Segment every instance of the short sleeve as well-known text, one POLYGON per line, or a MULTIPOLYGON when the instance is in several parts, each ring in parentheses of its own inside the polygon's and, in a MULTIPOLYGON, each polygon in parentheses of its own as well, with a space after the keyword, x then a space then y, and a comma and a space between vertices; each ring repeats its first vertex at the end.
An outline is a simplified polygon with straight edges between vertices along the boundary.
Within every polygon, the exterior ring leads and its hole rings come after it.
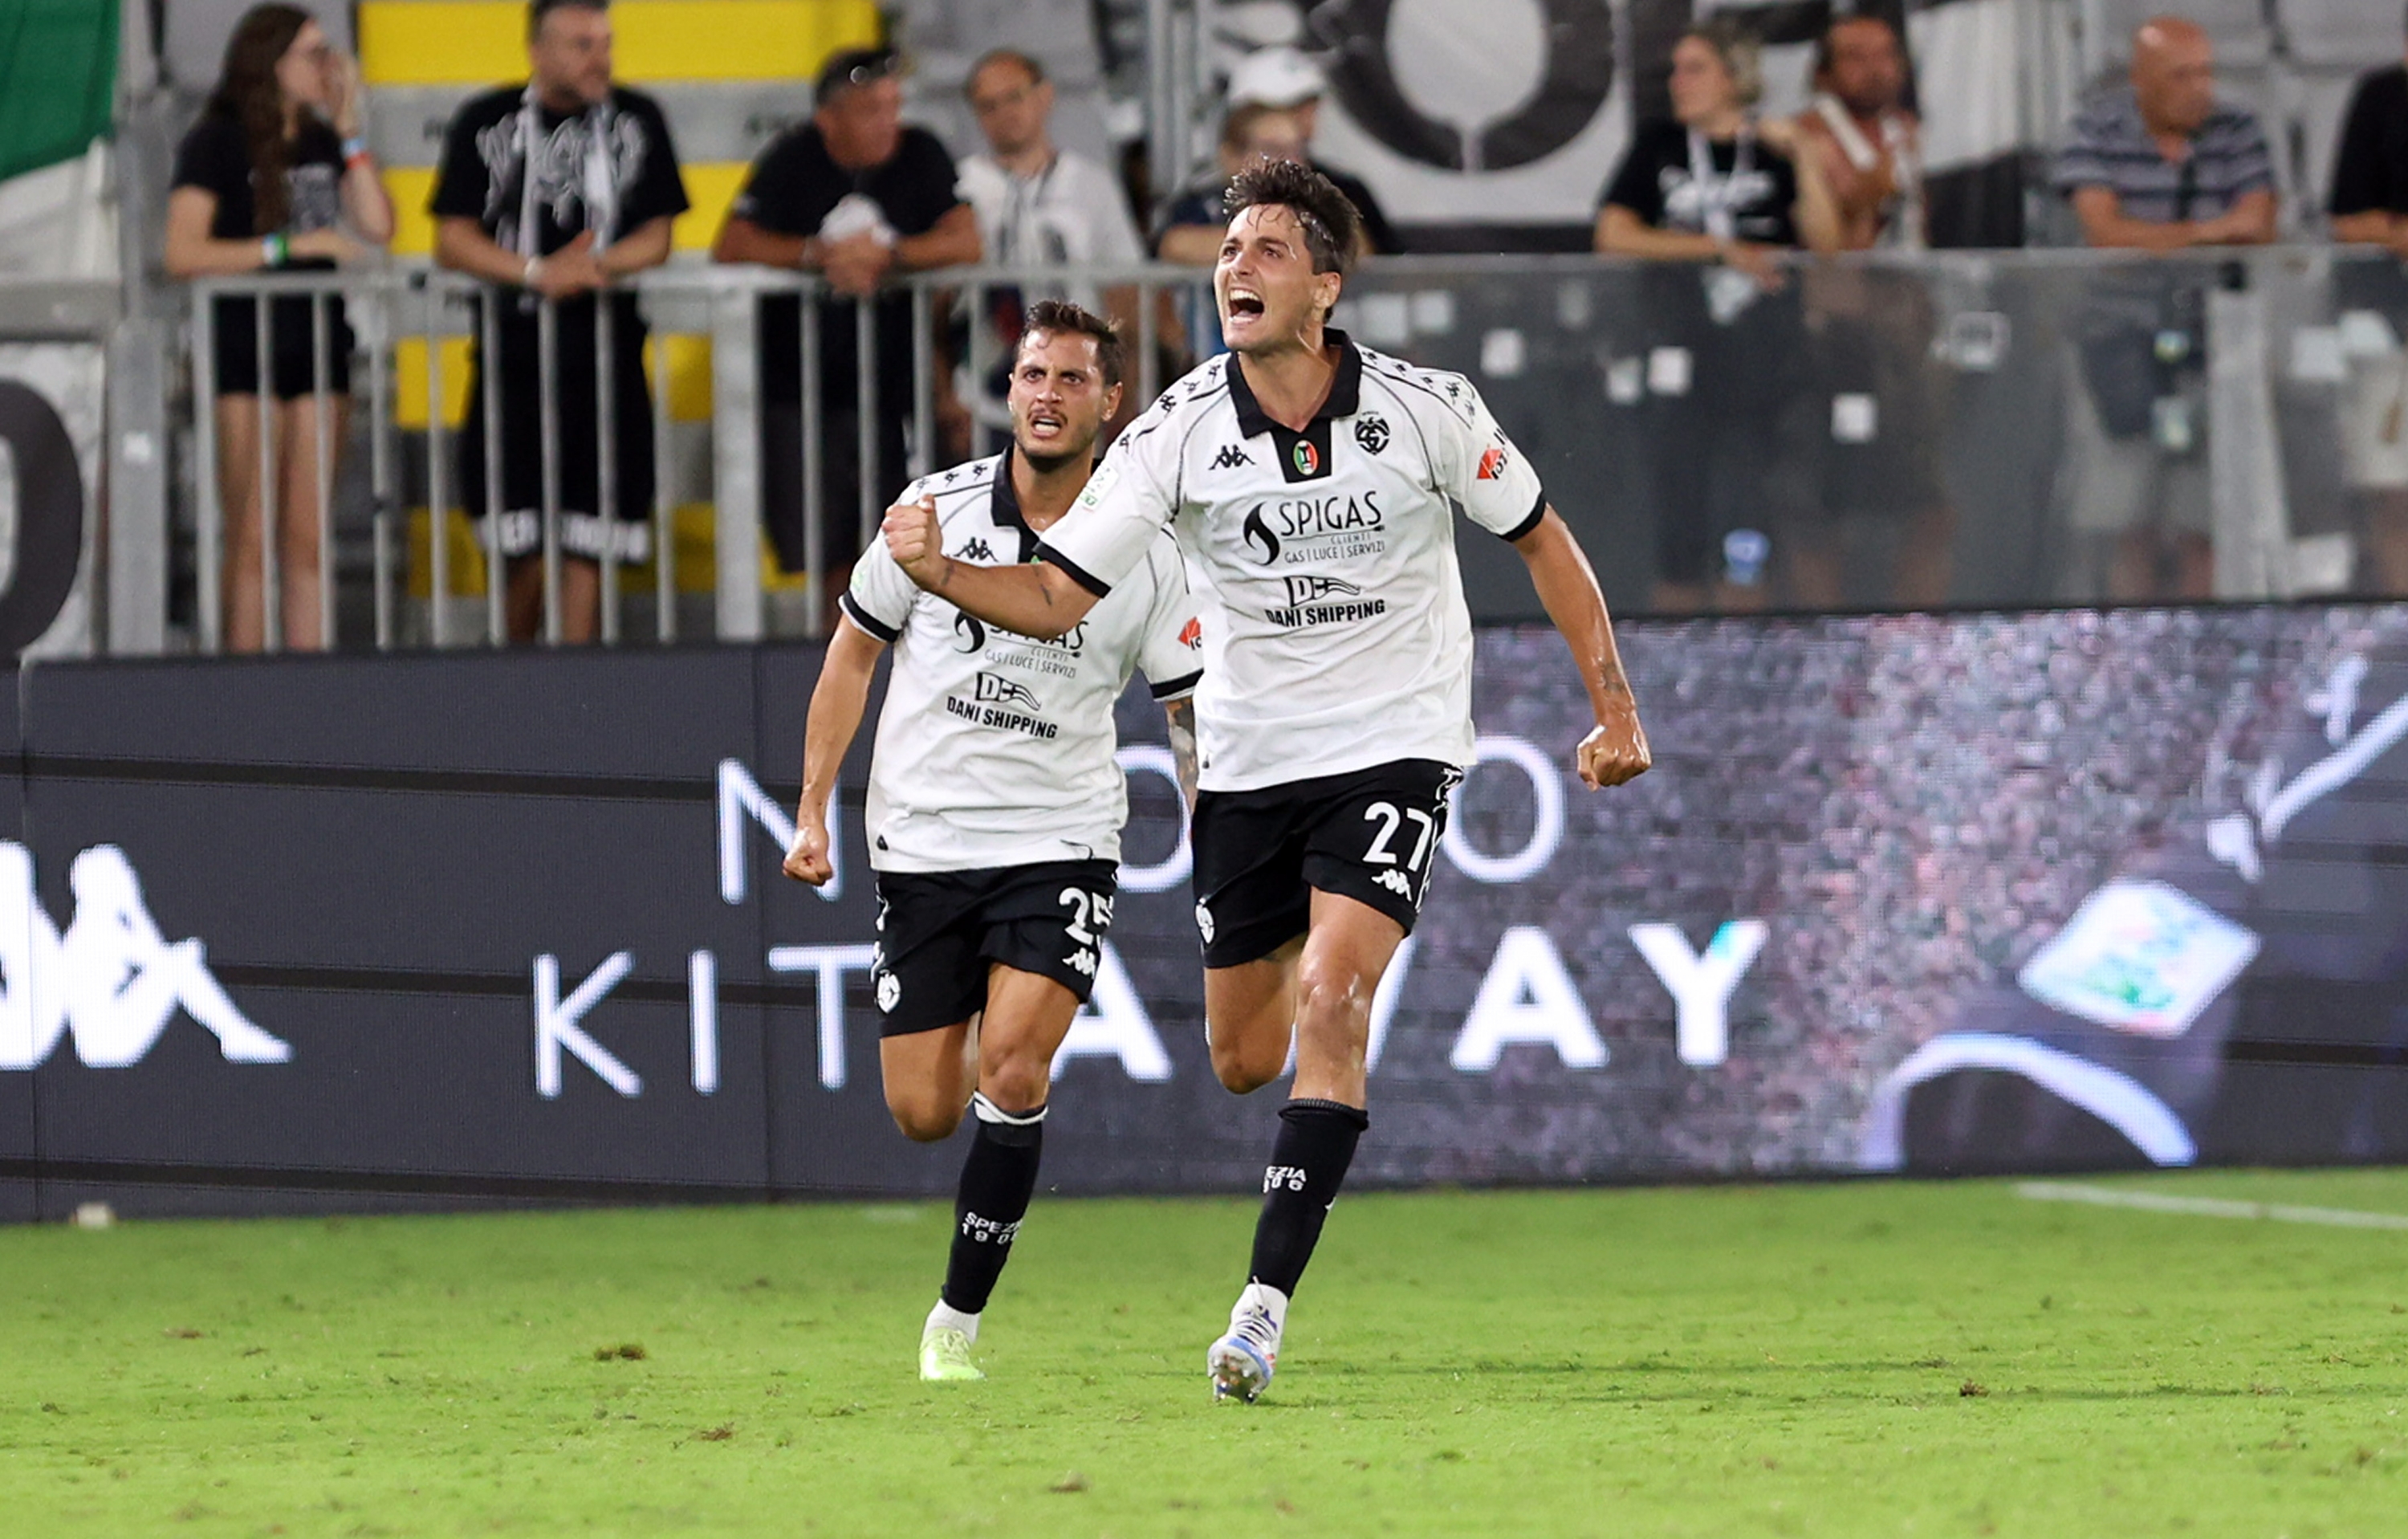
POLYGON ((1066 515, 1047 530, 1038 548, 1038 557, 1060 568, 1100 599, 1145 561, 1149 548, 1177 511, 1164 487, 1166 478, 1152 461, 1174 452, 1166 416, 1151 430, 1141 422, 1121 436, 1066 515))
POLYGON ((648 102, 637 114, 649 145, 635 184, 625 191, 620 219, 623 229, 632 230, 664 217, 674 217, 687 211, 691 206, 681 177, 670 131, 663 115, 648 102))
POLYGON ((448 127, 428 209, 436 218, 464 218, 482 222, 489 196, 489 174, 476 144, 480 129, 472 104, 456 113, 448 127))
POLYGON ((790 132, 771 141, 756 158, 731 209, 731 214, 748 221, 771 233, 791 236, 814 234, 817 222, 810 218, 806 210, 809 159, 805 139, 800 132, 790 132))
POLYGON ((1621 207, 1651 227, 1660 225, 1664 211, 1662 193, 1653 155, 1648 153, 1648 139, 1642 136, 1635 137, 1603 194, 1601 207, 1621 207))
POLYGON ((1139 665, 1155 699, 1167 702, 1191 695, 1203 674, 1203 630, 1182 561, 1172 540, 1159 535, 1149 559, 1153 569, 1154 593, 1140 650, 1139 665))
POLYGON ((2060 195, 2068 196, 2087 186, 2106 186, 2112 190, 2116 184, 2096 110, 2081 113, 2073 122, 2068 141, 2060 152, 2051 177, 2051 185, 2060 195))
POLYGON ((2234 130, 2237 150, 2233 157, 2234 170, 2229 194, 2233 200, 2258 192, 2273 190, 2275 186, 2272 151, 2260 120, 2253 113, 2244 115, 2234 130))
POLYGON ((1105 168, 1096 165, 1091 175, 1096 187, 1089 204, 1094 237, 1093 260, 1100 264, 1138 263, 1144 259, 1146 253, 1136 228, 1125 193, 1105 168))
POLYGON ((217 118, 205 118, 189 133, 179 147, 172 172, 171 187, 194 187, 214 194, 222 200, 236 195, 249 184, 249 165, 239 130, 217 118))
POLYGON ((840 609, 855 625, 882 642, 892 644, 901 636, 921 592, 893 557, 882 540, 873 540, 855 564, 848 588, 838 600, 840 609))
POLYGON ((902 236, 915 236, 926 233, 964 200, 958 170, 950 153, 933 135, 914 131, 907 141, 909 175, 901 180, 901 190, 890 201, 882 199, 889 218, 902 236))
POLYGON ((1537 527, 1545 509, 1544 494, 1535 469, 1503 432, 1472 385, 1462 381, 1460 402, 1433 412, 1440 426, 1433 436, 1434 468, 1441 489, 1461 504, 1473 522, 1509 540, 1517 539, 1537 527))
POLYGON ((2333 166, 2328 211, 2336 217, 2374 211, 2389 211, 2389 179, 2382 163, 2383 135, 2379 96, 2375 88, 2379 76, 2368 76, 2358 82, 2344 118, 2333 166))

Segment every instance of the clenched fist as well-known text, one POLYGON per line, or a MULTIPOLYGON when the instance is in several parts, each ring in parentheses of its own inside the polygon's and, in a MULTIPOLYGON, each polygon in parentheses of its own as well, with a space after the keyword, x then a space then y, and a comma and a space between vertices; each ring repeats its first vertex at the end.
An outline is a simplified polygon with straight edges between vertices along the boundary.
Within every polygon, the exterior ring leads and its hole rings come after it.
POLYGON ((1584 784, 1592 789, 1623 784, 1647 770, 1652 763, 1651 752, 1634 703, 1627 695, 1604 712, 1604 719, 1583 739, 1576 751, 1576 769, 1584 784))
POLYGON ((825 885, 833 876, 833 866, 829 856, 829 837, 824 823, 807 818, 798 822, 796 840, 784 857, 781 868, 785 875, 816 887, 825 885))
POLYGON ((890 554, 911 580, 924 590, 936 591, 940 585, 947 561, 941 548, 941 535, 933 496, 924 496, 915 503, 899 503, 887 509, 882 530, 890 554))

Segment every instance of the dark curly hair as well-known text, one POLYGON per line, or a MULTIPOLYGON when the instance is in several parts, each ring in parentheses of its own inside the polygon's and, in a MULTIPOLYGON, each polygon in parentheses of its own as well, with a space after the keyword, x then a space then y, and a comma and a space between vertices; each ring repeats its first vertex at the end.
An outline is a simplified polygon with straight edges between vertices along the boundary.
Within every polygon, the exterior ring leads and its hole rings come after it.
POLYGON ((1125 368, 1125 345, 1115 324, 1073 303, 1057 299, 1038 300, 1027 309, 1020 338, 1021 344, 1039 332, 1055 335, 1083 335, 1095 339, 1098 369, 1106 388, 1121 384, 1125 368))
POLYGON ((1359 242, 1361 217, 1351 202, 1331 181, 1309 166, 1291 160, 1265 161, 1242 169, 1232 178, 1224 194, 1225 217, 1233 220, 1249 207, 1282 206, 1295 215, 1303 230, 1315 272, 1350 273, 1359 242))

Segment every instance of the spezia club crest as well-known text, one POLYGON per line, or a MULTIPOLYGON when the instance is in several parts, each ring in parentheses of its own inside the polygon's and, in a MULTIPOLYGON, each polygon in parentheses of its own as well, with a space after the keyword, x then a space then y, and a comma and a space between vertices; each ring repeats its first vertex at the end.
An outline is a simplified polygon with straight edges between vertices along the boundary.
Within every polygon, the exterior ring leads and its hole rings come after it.
POLYGON ((1390 439, 1390 428, 1385 420, 1377 414, 1366 412, 1358 416, 1354 423, 1354 433, 1358 445, 1368 453, 1376 455, 1383 452, 1390 439))
POLYGON ((1195 916, 1198 930, 1204 942, 1209 944, 1212 941, 1214 928, 1213 921, 1209 910, 1202 902, 1196 905, 1195 916))
POLYGON ((902 988, 899 978, 892 972, 881 972, 876 982, 876 995, 878 1006, 882 1013, 892 1014, 899 1002, 902 988))

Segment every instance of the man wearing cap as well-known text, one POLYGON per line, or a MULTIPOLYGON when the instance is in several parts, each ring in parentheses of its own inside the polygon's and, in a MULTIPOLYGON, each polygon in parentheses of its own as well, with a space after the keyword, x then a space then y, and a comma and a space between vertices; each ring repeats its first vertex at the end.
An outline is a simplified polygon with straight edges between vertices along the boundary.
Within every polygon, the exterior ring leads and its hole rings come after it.
MULTIPOLYGON (((824 518, 818 554, 825 575, 821 597, 841 591, 860 544, 861 488, 869 486, 872 507, 883 509, 909 479, 903 425, 912 418, 913 364, 910 296, 893 288, 878 300, 875 462, 861 464, 854 298, 874 295, 891 277, 982 260, 982 244, 975 214, 957 193, 955 164, 933 134, 902 124, 898 60, 890 50, 837 52, 821 72, 811 118, 775 137, 756 160, 712 248, 715 260, 795 268, 821 274, 840 298, 823 305, 820 330, 824 518)), ((761 303, 762 486, 765 522, 783 569, 799 573, 810 564, 803 520, 801 375, 798 302, 772 297, 761 303)), ((938 370, 939 396, 950 392, 948 374, 938 370)))
POLYGON ((1256 104, 1294 113, 1298 119, 1310 165, 1338 188, 1359 212, 1366 255, 1397 254, 1403 247, 1368 186, 1357 178, 1334 169, 1309 155, 1316 126, 1318 106, 1326 90, 1326 78, 1319 65, 1293 47, 1277 46, 1257 50, 1241 60, 1230 76, 1228 103, 1231 109, 1256 104))

